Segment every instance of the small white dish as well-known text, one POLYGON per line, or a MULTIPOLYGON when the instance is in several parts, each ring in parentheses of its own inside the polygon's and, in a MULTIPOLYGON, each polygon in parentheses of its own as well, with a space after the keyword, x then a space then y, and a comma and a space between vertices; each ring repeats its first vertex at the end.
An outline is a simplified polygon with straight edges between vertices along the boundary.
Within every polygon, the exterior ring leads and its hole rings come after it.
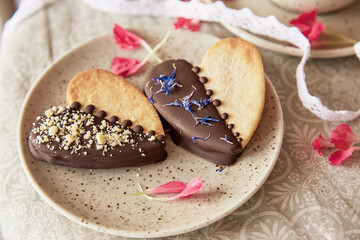
POLYGON ((310 11, 314 9, 316 9, 318 13, 327 13, 342 9, 350 5, 356 1, 358 0, 323 0, 319 1, 309 0, 270 0, 279 6, 287 10, 297 12, 305 12, 310 11))
MULTIPOLYGON (((274 88, 268 78, 265 107, 261 121, 252 139, 235 165, 226 168, 220 172, 218 166, 191 154, 173 144, 167 136, 167 145, 168 159, 161 163, 141 167, 114 169, 78 169, 53 165, 33 158, 28 149, 27 139, 32 123, 39 114, 52 105, 65 105, 65 91, 68 81, 77 73, 88 68, 98 68, 109 69, 113 56, 119 56, 143 59, 146 54, 144 48, 134 51, 120 50, 110 34, 93 39, 70 51, 51 65, 33 85, 25 100, 18 125, 18 146, 21 162, 29 180, 40 195, 59 212, 70 219, 86 227, 109 234, 131 237, 161 237, 185 233, 208 225, 228 215, 243 204, 261 187, 274 167, 280 151, 283 137, 283 117, 280 103, 274 88), (188 182, 196 176, 201 176, 205 183, 204 190, 188 198, 172 202, 158 202, 149 200, 143 196, 122 196, 122 194, 135 193, 139 191, 137 184, 151 188, 173 180, 188 182)), ((205 51, 218 40, 215 36, 179 30, 173 32, 169 40, 161 49, 159 55, 162 59, 184 58, 195 64, 200 62, 205 51)), ((165 35, 167 28, 145 28, 133 30, 153 46, 165 35)), ((145 72, 151 68, 149 63, 144 70, 128 80, 141 90, 145 72)))
MULTIPOLYGON (((355 40, 360 41, 360 31, 357 30, 360 22, 360 1, 356 1, 351 6, 345 7, 340 10, 325 14, 318 15, 318 20, 324 23, 328 29, 342 34, 355 40)), ((229 7, 237 9, 247 7, 253 11, 257 16, 266 17, 273 14, 282 24, 289 25, 290 20, 297 17, 300 13, 290 12, 278 6, 270 0, 242 0, 240 1, 234 1, 227 4, 229 7)), ((238 36, 250 42, 259 47, 273 51, 294 56, 302 56, 303 52, 299 49, 269 38, 254 34, 239 28, 233 28, 233 32, 238 36)), ((340 57, 351 56, 355 54, 353 46, 349 45, 339 46, 325 49, 312 49, 310 55, 313 58, 336 58, 340 57)))

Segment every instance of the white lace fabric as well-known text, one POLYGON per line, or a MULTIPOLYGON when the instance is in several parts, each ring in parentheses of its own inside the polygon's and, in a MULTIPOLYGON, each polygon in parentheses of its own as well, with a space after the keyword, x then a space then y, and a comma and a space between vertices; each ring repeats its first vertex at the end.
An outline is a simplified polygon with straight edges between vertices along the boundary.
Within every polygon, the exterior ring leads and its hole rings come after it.
MULTIPOLYGON (((310 43, 296 27, 289 27, 279 22, 275 16, 262 17, 256 16, 249 8, 237 9, 232 9, 225 6, 223 2, 219 1, 210 4, 206 4, 195 0, 189 2, 162 0, 109 0, 105 2, 101 0, 83 0, 83 2, 97 9, 108 12, 132 15, 148 15, 162 17, 175 17, 196 18, 204 21, 224 23, 244 29, 255 34, 259 34, 279 40, 288 42, 293 44, 303 51, 303 55, 296 71, 298 94, 304 106, 313 113, 320 118, 329 121, 350 121, 360 116, 360 109, 356 111, 341 110, 337 111, 331 110, 324 105, 319 98, 312 96, 309 92, 306 84, 304 67, 310 55, 310 43)), ((360 60, 360 42, 354 45, 354 51, 360 60)))

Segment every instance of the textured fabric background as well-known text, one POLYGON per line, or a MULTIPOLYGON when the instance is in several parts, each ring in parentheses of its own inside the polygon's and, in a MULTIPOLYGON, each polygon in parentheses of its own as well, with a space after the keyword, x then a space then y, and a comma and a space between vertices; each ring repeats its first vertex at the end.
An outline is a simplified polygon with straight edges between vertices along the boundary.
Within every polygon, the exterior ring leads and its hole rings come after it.
MULTIPOLYGON (((312 149, 311 143, 320 131, 327 134, 339 123, 331 123, 320 120, 303 108, 298 98, 295 82, 295 69, 300 59, 260 49, 266 72, 275 86, 283 108, 285 124, 285 132, 283 145, 279 159, 272 173, 262 188, 245 204, 229 216, 209 226, 193 232, 168 238, 169 239, 197 239, 201 238, 214 239, 360 239, 360 166, 359 153, 355 153, 345 164, 332 167, 326 159, 317 155, 312 149)), ((58 213, 43 200, 32 187, 22 170, 17 151, 16 141, 17 121, 22 102, 29 88, 43 70, 54 60, 73 47, 100 34, 111 32, 114 21, 125 27, 135 27, 141 25, 161 25, 170 27, 174 19, 155 19, 151 17, 131 17, 115 15, 100 12, 83 5, 80 1, 60 0, 49 4, 23 21, 12 31, 8 33, 8 38, 2 42, 0 57, 0 145, 0 219, 4 239, 125 239, 96 232, 83 227, 69 220, 58 213)), ((334 109, 357 109, 360 105, 360 64, 356 56, 338 59, 324 60, 310 60, 306 67, 307 81, 311 93, 321 98, 326 105, 334 109)), ((221 37, 232 36, 218 25, 206 23, 201 30, 221 37)), ((350 123, 356 133, 360 133, 360 118, 350 123)))

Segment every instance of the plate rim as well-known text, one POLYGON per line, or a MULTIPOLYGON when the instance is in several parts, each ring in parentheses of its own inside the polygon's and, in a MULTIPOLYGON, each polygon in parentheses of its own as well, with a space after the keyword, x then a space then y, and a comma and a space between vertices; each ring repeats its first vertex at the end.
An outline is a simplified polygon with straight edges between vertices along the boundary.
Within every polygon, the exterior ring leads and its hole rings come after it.
MULTIPOLYGON (((37 78, 28 91, 23 101, 19 115, 17 126, 17 148, 21 164, 27 178, 40 196, 55 210, 70 220, 75 222, 89 229, 104 233, 118 236, 139 238, 144 237, 164 237, 177 235, 200 229, 220 220, 233 212, 250 199, 263 185, 271 173, 278 160, 282 146, 284 134, 284 121, 283 112, 280 100, 275 88, 269 77, 265 73, 265 81, 268 82, 272 90, 275 94, 275 100, 279 108, 280 126, 279 130, 280 140, 274 159, 269 166, 268 171, 259 178, 255 188, 244 198, 229 208, 220 212, 216 216, 209 220, 205 219, 194 224, 186 225, 188 227, 179 228, 175 228, 171 231, 164 230, 154 231, 149 235, 148 231, 129 231, 122 229, 111 228, 90 222, 84 223, 80 217, 58 204, 50 197, 48 193, 41 188, 36 182, 32 172, 30 170, 26 161, 24 154, 27 144, 23 144, 22 137, 24 130, 22 126, 26 113, 25 108, 30 100, 32 93, 38 86, 42 80, 52 69, 55 65, 81 47, 99 39, 108 37, 111 33, 105 33, 82 42, 74 47, 66 51, 49 65, 47 67, 37 78)), ((207 33, 201 32, 199 33, 220 39, 220 38, 207 33)), ((165 33, 168 29, 164 27, 158 27, 156 28, 163 29, 165 33)), ((138 30, 141 28, 130 28, 130 30, 138 30)))
MULTIPOLYGON (((222 24, 225 28, 238 37, 242 38, 250 42, 258 47, 268 50, 280 53, 298 57, 303 57, 304 53, 301 49, 295 47, 282 45, 282 44, 262 38, 245 30, 238 27, 230 26, 231 25, 222 24)), ((320 50, 316 49, 311 49, 310 54, 310 58, 319 59, 326 59, 339 58, 351 56, 355 55, 355 51, 352 45, 347 47, 320 50)))

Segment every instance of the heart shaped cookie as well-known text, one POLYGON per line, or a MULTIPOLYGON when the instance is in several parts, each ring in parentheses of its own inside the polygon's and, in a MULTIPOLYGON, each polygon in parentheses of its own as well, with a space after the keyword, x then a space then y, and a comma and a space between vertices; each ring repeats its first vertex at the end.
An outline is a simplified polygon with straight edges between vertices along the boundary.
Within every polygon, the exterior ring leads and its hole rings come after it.
POLYGON ((30 133, 29 142, 29 148, 34 157, 54 164, 83 168, 113 168, 145 165, 165 160, 167 156, 165 149, 165 138, 160 120, 155 110, 149 101, 139 90, 122 78, 104 70, 97 69, 84 71, 75 76, 69 83, 67 91, 67 102, 77 99, 67 107, 52 107, 37 118, 30 133), (106 113, 110 113, 110 117, 105 119, 106 113), (125 117, 121 116, 122 112, 126 112, 125 117), (145 128, 150 130, 145 132, 145 128))
POLYGON ((260 120, 264 104, 265 94, 265 80, 261 58, 256 48, 249 43, 240 39, 234 38, 219 41, 207 51, 199 67, 194 67, 185 60, 168 60, 154 67, 146 77, 144 91, 159 113, 171 126, 171 137, 176 144, 216 164, 227 165, 233 164, 251 138, 260 120))
MULTIPOLYGON (((99 69, 91 69, 80 72, 72 78, 68 85, 66 95, 66 104, 69 105, 77 100, 84 108, 88 105, 96 105, 94 112, 96 114, 101 110, 106 112, 105 118, 110 118, 112 116, 116 116, 120 118, 119 121, 127 120, 131 120, 134 126, 140 125, 144 128, 144 132, 147 132, 151 130, 155 131, 156 135, 164 135, 164 132, 162 124, 157 112, 141 91, 136 88, 122 77, 105 70, 99 69)), ((99 116, 104 114, 102 111, 99 116)))

